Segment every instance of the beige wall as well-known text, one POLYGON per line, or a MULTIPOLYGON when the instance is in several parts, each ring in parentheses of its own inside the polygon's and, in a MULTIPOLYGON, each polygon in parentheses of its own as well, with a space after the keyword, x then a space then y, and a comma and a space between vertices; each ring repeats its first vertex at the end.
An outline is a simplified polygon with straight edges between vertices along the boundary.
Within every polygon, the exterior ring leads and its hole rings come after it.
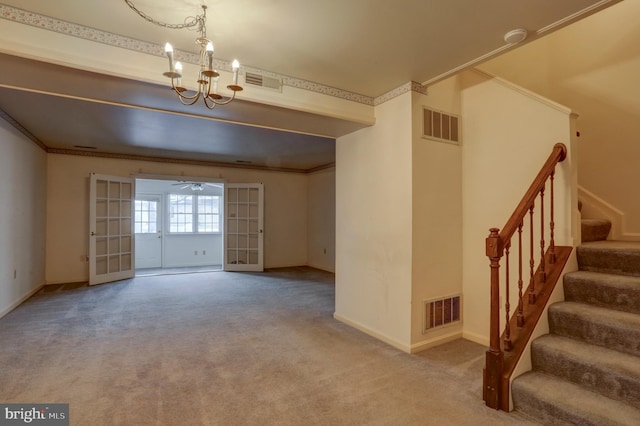
MULTIPOLYGON (((464 211, 462 224, 463 234, 463 327, 464 337, 488 345, 489 329, 489 264, 485 252, 485 241, 491 227, 501 228, 506 222, 551 152, 556 142, 563 142, 571 151, 571 127, 570 110, 511 85, 478 72, 468 71, 463 74, 462 105, 464 147, 462 151, 462 203, 464 211)), ((573 245, 572 226, 572 205, 577 205, 571 185, 575 178, 570 152, 569 159, 557 166, 555 181, 555 237, 557 245, 573 245)), ((547 193, 545 206, 549 207, 549 194, 547 193)))
POLYGON ((303 265, 307 264, 307 176, 303 174, 259 171, 242 169, 198 166, 53 154, 49 154, 47 172, 47 210, 46 283, 77 282, 88 280, 88 264, 85 258, 88 253, 88 216, 89 176, 90 172, 118 176, 130 176, 134 174, 159 174, 163 175, 222 178, 235 183, 247 183, 262 182, 265 186, 265 268, 303 265))
POLYGON ((412 196, 413 200, 412 273, 412 299, 411 334, 412 350, 416 351, 447 338, 452 338, 461 336, 462 325, 458 324, 431 330, 423 334, 424 301, 436 299, 462 293, 462 179, 461 158, 463 146, 422 138, 422 122, 423 106, 457 115, 461 115, 459 77, 454 77, 429 87, 427 96, 413 92, 413 109, 412 196))
POLYGON ((412 187, 411 164, 412 135, 411 118, 412 109, 411 93, 407 93, 376 107, 376 125, 337 139, 336 147, 336 298, 335 317, 408 352, 410 346, 412 210, 412 187))
POLYGON ((308 246, 308 265, 326 271, 335 272, 335 219, 336 215, 335 208, 335 167, 308 174, 308 228, 307 232, 308 246))
POLYGON ((2 201, 0 205, 0 317, 6 314, 43 285, 45 280, 45 225, 46 203, 46 153, 0 117, 0 197, 2 201))
POLYGON ((635 183, 640 182, 640 168, 636 166, 640 153, 638 138, 640 131, 640 99, 638 95, 637 82, 640 71, 640 27, 637 22, 640 15, 640 1, 624 1, 550 35, 505 54, 482 65, 485 70, 570 107, 579 114, 577 128, 580 132, 578 158, 580 169, 579 184, 611 207, 623 213, 622 229, 616 239, 640 239, 640 198, 633 195, 635 183))

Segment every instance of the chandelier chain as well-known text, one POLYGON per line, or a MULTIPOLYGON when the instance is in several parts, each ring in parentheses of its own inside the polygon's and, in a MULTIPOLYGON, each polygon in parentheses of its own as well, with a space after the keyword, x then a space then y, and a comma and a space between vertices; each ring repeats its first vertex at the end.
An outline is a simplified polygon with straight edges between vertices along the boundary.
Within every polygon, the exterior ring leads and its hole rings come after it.
POLYGON ((206 38, 206 7, 203 6, 204 13, 200 15, 186 17, 183 24, 174 24, 158 21, 154 19, 136 7, 134 3, 130 0, 124 0, 127 5, 141 17, 147 21, 161 27, 172 29, 190 29, 197 26, 197 30, 206 38))

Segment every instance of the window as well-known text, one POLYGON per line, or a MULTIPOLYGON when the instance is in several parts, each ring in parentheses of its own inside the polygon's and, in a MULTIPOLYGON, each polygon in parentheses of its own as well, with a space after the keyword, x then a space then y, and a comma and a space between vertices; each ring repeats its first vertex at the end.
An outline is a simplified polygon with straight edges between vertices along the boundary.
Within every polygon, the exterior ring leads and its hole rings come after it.
POLYGON ((138 234, 145 233, 157 233, 157 223, 158 203, 157 201, 136 199, 134 206, 134 232, 138 234))
POLYGON ((219 232, 219 196, 197 196, 198 216, 198 232, 219 232))
POLYGON ((220 232, 220 227, 219 220, 220 216, 219 207, 219 196, 169 194, 169 233, 213 233, 220 232))

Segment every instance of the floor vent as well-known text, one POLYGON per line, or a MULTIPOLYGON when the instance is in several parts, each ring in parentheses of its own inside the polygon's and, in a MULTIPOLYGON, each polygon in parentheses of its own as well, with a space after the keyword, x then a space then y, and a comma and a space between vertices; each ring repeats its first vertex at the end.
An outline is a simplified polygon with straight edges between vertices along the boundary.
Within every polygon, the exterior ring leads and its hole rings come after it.
POLYGON ((255 73, 250 72, 246 72, 245 77, 245 82, 247 85, 251 85, 260 87, 281 92, 282 90, 282 83, 281 79, 265 76, 255 73))
POLYGON ((433 300, 424 301, 424 323, 423 332, 426 332, 432 329, 447 325, 456 323, 461 321, 461 296, 459 295, 433 300))
POLYGON ((451 114, 440 111, 428 109, 423 107, 423 137, 426 138, 448 143, 459 144, 461 139, 460 130, 460 117, 456 115, 451 114))

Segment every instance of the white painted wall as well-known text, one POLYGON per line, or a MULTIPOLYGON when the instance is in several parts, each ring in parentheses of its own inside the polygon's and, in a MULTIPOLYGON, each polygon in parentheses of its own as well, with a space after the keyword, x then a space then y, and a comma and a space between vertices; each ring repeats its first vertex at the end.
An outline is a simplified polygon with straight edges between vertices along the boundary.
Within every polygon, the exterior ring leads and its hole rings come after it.
POLYGON ((275 172, 234 168, 213 167, 178 164, 64 155, 50 153, 47 158, 47 208, 46 283, 79 282, 88 281, 88 264, 85 258, 88 252, 88 198, 89 190, 88 177, 91 172, 119 176, 130 176, 134 174, 150 174, 218 178, 237 183, 249 183, 262 182, 265 186, 265 264, 266 268, 307 265, 307 176, 303 174, 275 172))
POLYGON ((485 253, 485 241, 491 227, 502 228, 546 160, 557 142, 563 142, 569 149, 569 158, 557 166, 555 182, 555 237, 557 245, 573 245, 572 226, 572 207, 577 205, 571 185, 576 180, 573 171, 570 110, 517 87, 474 71, 462 73, 462 103, 464 146, 462 152, 463 260, 463 337, 488 346, 489 332, 489 262, 485 253))
POLYGON ((336 193, 335 176, 335 167, 308 174, 308 265, 326 271, 335 272, 335 235, 336 207, 335 197, 336 193))
POLYGON ((376 125, 337 139, 336 148, 336 298, 335 317, 404 350, 409 351, 411 330, 412 194, 411 157, 412 143, 412 128, 411 124, 412 102, 411 93, 407 93, 376 107, 376 125))
POLYGON ((413 92, 413 111, 412 196, 413 200, 412 273, 412 299, 411 332, 412 351, 418 351, 447 339, 461 337, 463 325, 459 324, 433 329, 423 334, 424 301, 442 298, 462 293, 462 146, 422 138, 422 118, 424 106, 456 115, 461 115, 459 77, 454 77, 428 87, 428 96, 413 92))
POLYGON ((0 117, 0 197, 2 201, 0 205, 0 318, 7 313, 39 289, 45 283, 45 225, 46 203, 46 153, 0 117))

